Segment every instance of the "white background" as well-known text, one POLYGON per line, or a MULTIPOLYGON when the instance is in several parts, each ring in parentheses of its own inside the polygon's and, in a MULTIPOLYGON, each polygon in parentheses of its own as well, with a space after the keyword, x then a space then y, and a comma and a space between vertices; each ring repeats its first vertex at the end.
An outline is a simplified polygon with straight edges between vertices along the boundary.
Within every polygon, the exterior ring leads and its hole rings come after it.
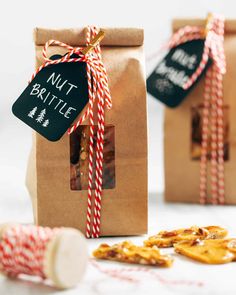
MULTIPOLYGON (((34 67, 34 50, 32 36, 33 27, 78 27, 93 24, 100 26, 136 26, 145 28, 145 49, 147 62, 146 67, 148 74, 156 64, 156 59, 149 58, 157 53, 160 47, 170 36, 171 19, 175 17, 205 17, 208 12, 215 12, 222 13, 231 18, 236 18, 236 0, 161 0, 148 0, 144 1, 134 0, 89 0, 51 1, 47 0, 31 1, 21 0, 17 1, 5 0, 0 3, 0 222, 10 221, 32 222, 32 216, 30 203, 24 183, 26 164, 31 142, 31 130, 11 115, 11 105, 25 87, 34 67)), ((148 96, 149 122, 149 190, 152 196, 157 196, 157 192, 163 192, 163 167, 162 134, 163 106, 150 96, 148 96)), ((212 220, 218 220, 227 224, 222 216, 226 217, 228 213, 217 210, 211 215, 220 218, 209 217, 209 211, 199 207, 171 207, 171 205, 160 205, 166 213, 162 212, 158 216, 160 224, 169 226, 185 223, 181 218, 182 214, 191 214, 192 209, 195 213, 195 217, 203 214, 202 222, 212 220), (181 215, 171 215, 178 213, 178 209, 181 215), (170 217, 175 216, 175 220, 170 217)), ((34 294, 41 294, 35 291, 34 287, 23 287, 6 282, 0 290, 0 294, 18 294, 17 287, 24 295, 28 292, 34 294)), ((185 225, 191 221, 186 219, 185 225)), ((230 216, 233 217, 233 208, 230 216)))
MULTIPOLYGON (((97 1, 93 0, 87 1, 78 0, 64 1, 48 1, 44 0, 34 1, 15 1, 10 0, 1 2, 0 31, 0 56, 1 60, 0 73, 0 115, 0 138, 1 142, 0 165, 0 199, 4 195, 10 198, 22 198, 24 193, 23 186, 23 177, 28 153, 30 146, 30 129, 11 115, 11 105, 24 88, 34 68, 34 50, 32 38, 32 31, 34 27, 77 27, 89 24, 95 24, 99 26, 136 26, 145 28, 145 48, 147 60, 146 67, 148 74, 155 65, 156 59, 148 59, 157 53, 160 47, 170 36, 171 19, 175 17, 205 17, 209 11, 224 13, 227 17, 236 17, 236 4, 234 0, 223 1, 211 0, 200 0, 196 1, 190 0, 148 0, 144 1, 134 0, 123 0, 115 1, 103 0, 97 1), (4 184, 11 178, 11 187, 4 184)), ((149 188, 151 192, 163 191, 162 154, 162 116, 163 106, 148 95, 149 119, 149 188)))

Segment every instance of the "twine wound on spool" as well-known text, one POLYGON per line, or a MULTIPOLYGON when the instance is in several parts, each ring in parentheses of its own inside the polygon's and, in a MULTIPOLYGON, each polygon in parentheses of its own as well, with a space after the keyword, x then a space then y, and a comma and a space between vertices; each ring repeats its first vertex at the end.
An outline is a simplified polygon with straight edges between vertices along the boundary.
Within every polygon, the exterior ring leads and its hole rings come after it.
POLYGON ((75 286, 83 276, 86 268, 88 258, 86 241, 82 234, 78 230, 70 228, 52 228, 30 225, 8 224, 0 226, 0 272, 8 276, 17 277, 22 274, 41 277, 43 279, 49 279, 57 288, 70 288, 75 286))

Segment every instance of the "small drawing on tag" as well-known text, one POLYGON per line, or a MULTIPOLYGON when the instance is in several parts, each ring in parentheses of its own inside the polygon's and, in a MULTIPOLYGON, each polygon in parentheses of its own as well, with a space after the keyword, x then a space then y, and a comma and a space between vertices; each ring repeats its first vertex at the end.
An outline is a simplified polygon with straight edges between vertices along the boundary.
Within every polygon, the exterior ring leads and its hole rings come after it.
POLYGON ((28 117, 33 118, 34 118, 34 116, 37 110, 37 107, 35 107, 28 113, 28 117))
POLYGON ((43 122, 42 126, 45 127, 47 127, 49 124, 49 120, 47 119, 43 122))
POLYGON ((45 119, 46 111, 46 109, 41 110, 37 116, 37 109, 39 108, 35 107, 28 113, 28 117, 32 118, 33 120, 34 118, 37 123, 42 123, 43 128, 44 127, 47 127, 49 124, 49 119, 45 119), (35 117, 36 115, 36 119, 35 117))
POLYGON ((36 117, 36 122, 41 123, 43 122, 46 112, 46 109, 43 109, 39 114, 37 118, 36 117))
POLYGON ((168 80, 164 79, 159 79, 159 80, 154 82, 155 84, 156 89, 161 92, 163 92, 169 95, 173 94, 174 90, 174 87, 173 86, 168 80))

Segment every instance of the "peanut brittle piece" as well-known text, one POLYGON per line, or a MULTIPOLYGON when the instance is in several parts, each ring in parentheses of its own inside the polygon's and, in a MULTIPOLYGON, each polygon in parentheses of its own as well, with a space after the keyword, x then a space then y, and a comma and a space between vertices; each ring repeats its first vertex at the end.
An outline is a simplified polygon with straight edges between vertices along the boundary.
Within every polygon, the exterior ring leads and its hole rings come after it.
POLYGON ((209 264, 221 264, 229 262, 236 260, 236 239, 215 239, 201 240, 197 239, 192 241, 183 241, 176 244, 174 246, 176 252, 183 255, 198 261, 209 264))
POLYGON ((155 247, 152 248, 143 246, 137 246, 132 243, 128 241, 124 241, 124 242, 110 246, 107 244, 102 244, 93 252, 93 256, 98 259, 104 259, 114 261, 130 263, 135 264, 141 264, 146 265, 161 266, 168 267, 172 265, 173 259, 168 255, 162 255, 159 250, 155 247))
POLYGON ((207 239, 219 239, 224 238, 227 234, 227 230, 218 226, 208 226, 204 227, 192 226, 192 227, 184 229, 179 229, 171 231, 161 231, 156 235, 149 237, 148 240, 144 241, 144 245, 150 247, 154 246, 154 245, 161 248, 171 247, 176 243, 182 241, 190 240, 190 241, 198 239, 202 240, 207 239))

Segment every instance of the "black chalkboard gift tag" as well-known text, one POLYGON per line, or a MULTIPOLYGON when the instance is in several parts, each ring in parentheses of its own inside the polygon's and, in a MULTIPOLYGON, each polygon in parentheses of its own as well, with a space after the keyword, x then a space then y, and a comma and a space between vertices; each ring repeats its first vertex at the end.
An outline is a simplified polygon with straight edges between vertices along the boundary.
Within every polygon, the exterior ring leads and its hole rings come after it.
MULTIPOLYGON (((188 41, 188 42, 181 44, 170 50, 157 66, 148 78, 147 81, 147 91, 156 98, 168 106, 173 108, 179 105, 185 98, 191 90, 201 77, 201 75, 189 89, 184 90, 182 86, 188 79, 195 72, 201 61, 204 48, 204 40, 198 40, 188 41)), ((207 65, 202 74, 203 74, 206 69, 210 64, 210 59, 207 65)))
MULTIPOLYGON (((24 122, 40 134, 49 140, 56 141, 60 139, 86 105, 88 101, 88 89, 86 69, 86 63, 78 62, 73 62, 71 63, 61 63, 47 66, 41 70, 29 84, 13 105, 12 110, 14 115, 24 122)), ((50 58, 54 60, 62 57, 59 55, 55 55, 50 58)), ((76 55, 71 56, 76 58, 76 55)))

